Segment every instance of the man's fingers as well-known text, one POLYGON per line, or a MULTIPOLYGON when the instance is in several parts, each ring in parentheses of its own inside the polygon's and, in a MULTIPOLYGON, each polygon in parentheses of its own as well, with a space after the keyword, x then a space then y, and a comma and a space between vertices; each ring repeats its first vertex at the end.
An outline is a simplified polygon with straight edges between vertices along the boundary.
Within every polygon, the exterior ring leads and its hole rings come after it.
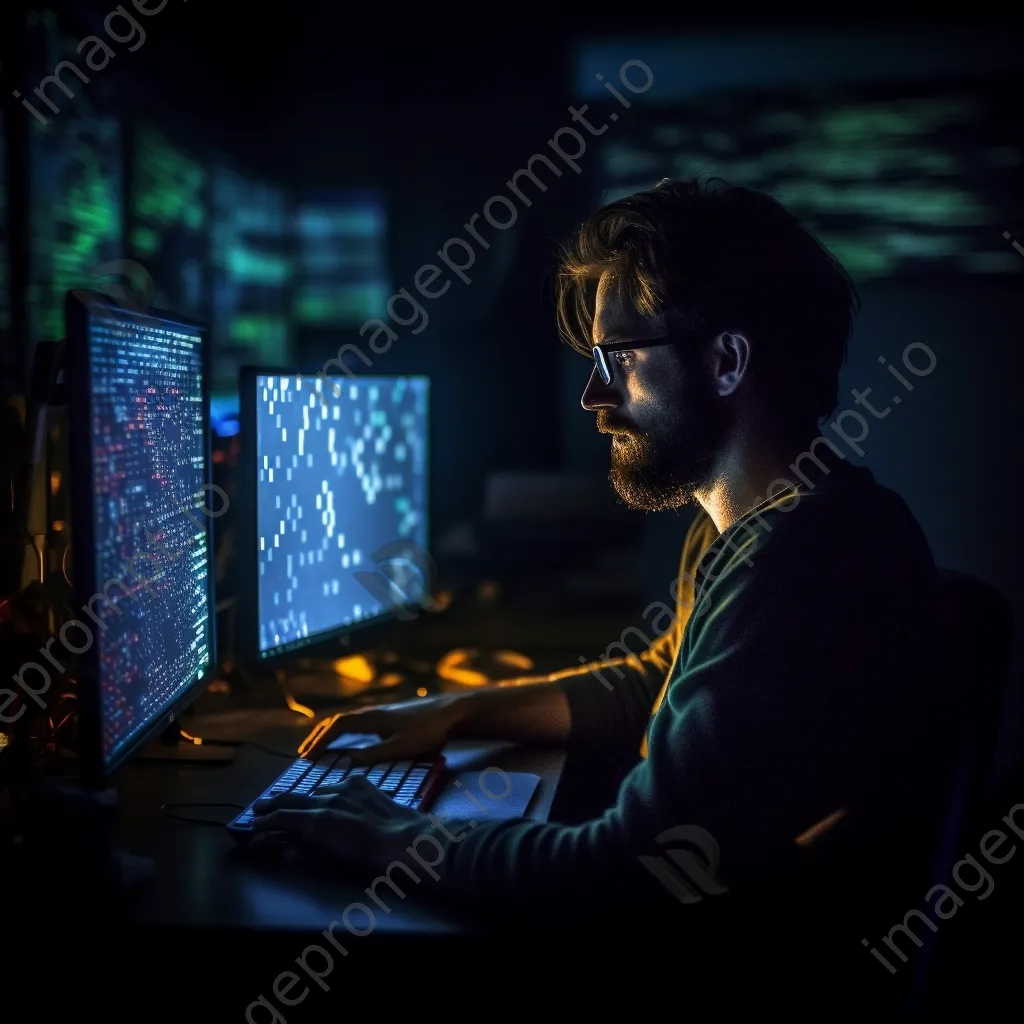
POLYGON ((256 801, 253 808, 257 815, 266 814, 276 810, 288 809, 309 810, 315 809, 321 805, 314 794, 305 794, 283 793, 270 798, 261 798, 256 801))
POLYGON ((390 797, 382 793, 378 788, 361 776, 353 776, 335 785, 318 789, 318 795, 329 797, 342 797, 342 801, 332 799, 332 806, 338 807, 339 803, 346 803, 350 801, 355 804, 361 806, 365 805, 367 801, 380 800, 390 801, 390 797))

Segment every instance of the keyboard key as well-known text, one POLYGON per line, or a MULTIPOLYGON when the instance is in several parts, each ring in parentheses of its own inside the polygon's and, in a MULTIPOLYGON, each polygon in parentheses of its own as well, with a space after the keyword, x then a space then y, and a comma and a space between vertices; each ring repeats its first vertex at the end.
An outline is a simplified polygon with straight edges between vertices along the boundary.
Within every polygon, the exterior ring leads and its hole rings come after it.
POLYGON ((289 786, 280 787, 275 785, 266 790, 258 799, 271 799, 274 797, 291 791, 291 787, 289 786))
POLYGON ((392 793, 397 791, 405 775, 411 766, 411 762, 399 762, 394 765, 391 771, 379 786, 380 790, 385 793, 392 793))

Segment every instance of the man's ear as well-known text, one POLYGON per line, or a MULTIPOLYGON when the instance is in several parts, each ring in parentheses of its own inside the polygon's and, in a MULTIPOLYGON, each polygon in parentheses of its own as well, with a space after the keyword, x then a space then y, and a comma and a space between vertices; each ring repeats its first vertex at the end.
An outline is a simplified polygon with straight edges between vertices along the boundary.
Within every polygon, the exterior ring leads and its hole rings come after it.
POLYGON ((745 335, 734 332, 722 332, 713 339, 711 349, 711 362, 713 377, 718 395, 723 397, 732 394, 739 386, 749 370, 750 352, 750 343, 745 335))

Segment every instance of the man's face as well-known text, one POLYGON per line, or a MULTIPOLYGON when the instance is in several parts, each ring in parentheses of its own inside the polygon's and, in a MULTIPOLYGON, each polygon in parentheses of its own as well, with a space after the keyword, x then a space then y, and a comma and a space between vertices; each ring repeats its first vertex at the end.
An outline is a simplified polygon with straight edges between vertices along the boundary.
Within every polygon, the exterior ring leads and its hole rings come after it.
MULTIPOLYGON (((597 430, 611 435, 611 466, 609 479, 622 501, 632 508, 654 511, 681 507, 710 484, 714 458, 725 434, 725 411, 713 388, 713 376, 696 338, 681 339, 680 343, 612 353, 613 381, 605 386, 595 368, 581 400, 584 408, 597 413, 597 430)), ((642 317, 623 296, 609 273, 598 282, 593 331, 593 344, 647 340, 665 337, 669 331, 663 316, 642 317)))

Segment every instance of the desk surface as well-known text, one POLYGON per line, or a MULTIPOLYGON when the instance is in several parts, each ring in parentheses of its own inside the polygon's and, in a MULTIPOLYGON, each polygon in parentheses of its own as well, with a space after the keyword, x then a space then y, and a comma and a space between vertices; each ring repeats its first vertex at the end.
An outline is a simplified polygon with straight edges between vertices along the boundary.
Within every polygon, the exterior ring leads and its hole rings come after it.
MULTIPOLYGON (((247 803, 287 766, 287 759, 246 745, 236 748, 233 762, 221 765, 175 764, 141 761, 133 764, 119 777, 120 843, 125 851, 154 860, 157 876, 143 885, 134 904, 133 917, 138 924, 251 930, 322 931, 351 903, 367 901, 365 890, 377 874, 311 872, 277 860, 257 859, 236 844, 221 824, 203 825, 170 820, 160 811, 164 804, 247 803)), ((452 769, 498 768, 540 775, 540 782, 526 814, 530 819, 547 819, 564 762, 563 752, 525 749, 504 743, 453 744, 444 750, 452 769)), ((260 710, 221 713, 191 720, 189 729, 209 738, 252 741, 283 753, 293 752, 310 729, 310 721, 289 710, 260 710)), ((391 913, 377 915, 376 929, 381 933, 420 934, 462 933, 464 927, 455 915, 417 899, 410 884, 407 900, 395 901, 391 913)), ((226 821, 237 812, 228 807, 184 806, 167 810, 184 815, 226 821)), ((445 814, 443 790, 434 806, 438 813, 445 814)))

